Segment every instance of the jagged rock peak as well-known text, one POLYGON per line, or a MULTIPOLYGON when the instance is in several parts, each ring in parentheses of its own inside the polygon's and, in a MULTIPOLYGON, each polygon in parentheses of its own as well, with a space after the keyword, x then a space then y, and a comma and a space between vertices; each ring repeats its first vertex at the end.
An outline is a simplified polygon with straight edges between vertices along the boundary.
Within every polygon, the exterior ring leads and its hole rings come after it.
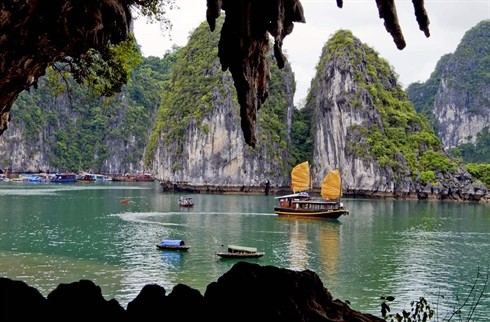
POLYGON ((466 32, 460 43, 453 54, 442 57, 438 65, 439 72, 432 75, 430 79, 422 85, 409 87, 409 93, 420 110, 426 110, 433 121, 436 130, 447 150, 466 143, 475 143, 478 135, 490 122, 490 85, 488 74, 490 67, 490 20, 484 20, 466 32))
POLYGON ((340 169, 344 189, 347 194, 391 197, 477 200, 487 192, 480 182, 474 184, 468 172, 460 167, 444 150, 441 143, 428 123, 422 116, 418 115, 399 84, 387 61, 379 56, 377 52, 352 35, 351 31, 339 30, 324 46, 305 106, 311 116, 311 134, 314 142, 313 161, 314 186, 318 187, 325 174, 334 167, 340 169))

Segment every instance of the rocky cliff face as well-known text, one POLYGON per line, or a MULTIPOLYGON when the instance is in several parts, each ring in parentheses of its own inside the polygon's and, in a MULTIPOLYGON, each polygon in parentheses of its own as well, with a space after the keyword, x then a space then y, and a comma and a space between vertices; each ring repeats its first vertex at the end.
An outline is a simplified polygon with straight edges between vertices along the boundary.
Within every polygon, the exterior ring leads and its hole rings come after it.
POLYGON ((351 195, 371 195, 420 198, 438 198, 471 199, 477 194, 476 200, 487 191, 480 183, 475 190, 471 176, 464 170, 457 167, 444 152, 439 141, 432 131, 426 120, 416 114, 406 95, 397 83, 396 79, 387 62, 382 59, 370 48, 363 44, 348 31, 338 31, 324 47, 305 107, 311 111, 312 127, 311 132, 314 140, 313 163, 314 186, 319 187, 326 173, 335 167, 341 170, 344 193, 351 195), (439 159, 449 167, 445 169, 433 160, 439 159), (426 180, 429 175, 434 179, 426 180))
POLYGON ((446 149, 453 148, 465 143, 475 143, 478 133, 490 125, 490 83, 488 73, 490 66, 490 20, 486 20, 469 30, 465 35, 454 53, 443 57, 438 65, 438 72, 433 74, 429 80, 423 84, 411 85, 408 90, 409 97, 414 100, 417 110, 424 108, 420 101, 421 95, 427 95, 433 102, 430 110, 432 114, 437 133, 446 149), (437 91, 433 92, 434 82, 437 86, 437 91))
POLYGON ((20 171, 20 169, 27 172, 43 172, 49 170, 48 150, 44 144, 44 135, 36 135, 36 141, 26 141, 24 135, 26 132, 24 123, 14 121, 11 124, 9 130, 0 139, 0 168, 5 170, 10 169, 19 169, 14 171, 20 171))
MULTIPOLYGON (((9 130, 4 133, 1 139, 3 141, 0 145, 0 168, 7 169, 14 172, 47 172, 70 171, 85 171, 105 173, 121 173, 143 170, 142 151, 137 159, 131 160, 130 150, 132 154, 138 154, 138 138, 133 135, 126 136, 122 139, 112 135, 119 129, 124 128, 127 115, 127 111, 131 109, 130 104, 124 95, 120 95, 112 100, 111 104, 116 105, 121 114, 115 114, 110 117, 111 121, 105 130, 99 133, 101 137, 89 138, 89 132, 95 133, 92 127, 97 120, 91 116, 83 115, 78 111, 79 103, 89 105, 93 103, 104 105, 103 100, 88 100, 83 102, 71 102, 70 94, 65 93, 57 97, 52 97, 48 102, 41 100, 36 102, 37 107, 43 110, 42 117, 33 121, 38 124, 30 124, 18 114, 11 123, 9 130), (63 163, 60 159, 67 154, 71 155, 73 160, 79 160, 80 169, 73 163, 63 163), (89 152, 83 142, 91 147, 89 152), (81 155, 86 154, 86 163, 81 155), (100 146, 100 150, 95 149, 98 144, 100 146), (87 126, 80 126, 83 122, 87 126), (108 151, 104 154, 101 150, 108 151)), ((26 110, 25 106, 18 108, 15 104, 10 113, 16 114, 26 110)), ((37 97, 35 93, 22 93, 21 96, 37 97)))
POLYGON ((55 133, 60 129, 69 126, 69 120, 77 120, 78 116, 70 107, 70 99, 68 95, 53 96, 46 99, 42 98, 42 93, 47 89, 46 80, 40 80, 40 87, 39 91, 33 89, 29 92, 23 92, 12 108, 11 114, 15 116, 10 124, 9 130, 2 135, 0 147, 0 168, 7 169, 14 172, 55 172, 59 170, 50 160, 56 140, 55 133), (52 114, 57 114, 56 118, 51 118, 52 114))
MULTIPOLYGON (((353 65, 349 57, 341 54, 335 57, 329 55, 330 48, 326 46, 323 50, 321 61, 317 69, 317 74, 312 83, 312 89, 309 95, 306 108, 313 109, 316 121, 313 128, 314 146, 313 158, 315 166, 313 171, 314 181, 314 186, 319 187, 324 177, 329 170, 336 168, 341 169, 343 188, 347 191, 355 191, 390 192, 394 191, 393 172, 389 169, 383 169, 373 157, 362 158, 349 151, 349 143, 359 140, 357 127, 367 128, 371 126, 382 127, 381 117, 369 93, 363 90, 356 81, 356 73, 360 72, 363 76, 367 76, 366 65, 353 65)), ((397 86, 394 79, 389 79, 384 80, 389 87, 397 86)), ((357 48, 363 48, 359 40, 355 39, 357 48)), ((338 37, 344 37, 350 34, 343 34, 338 37)), ((366 52, 360 53, 365 56, 366 52)))
MULTIPOLYGON (((446 148, 453 148, 465 143, 470 143, 474 144, 476 142, 477 134, 490 125, 490 105, 488 101, 483 104, 476 102, 477 98, 466 89, 456 88, 452 86, 451 76, 443 75, 435 100, 433 113, 437 124, 437 132, 446 148)), ((488 88, 482 88, 480 93, 490 98, 490 86, 485 86, 488 88)))
POLYGON ((101 97, 91 94, 91 90, 77 84, 71 78, 57 80, 58 74, 48 70, 47 76, 39 81, 39 87, 20 94, 11 111, 13 118, 8 129, 0 139, 0 168, 16 172, 34 172, 85 171, 107 173, 119 173, 143 171, 143 154, 151 129, 151 122, 160 103, 161 79, 168 75, 164 68, 167 57, 163 59, 154 57, 146 59, 133 73, 132 78, 119 95, 112 97, 101 97))
POLYGON ((269 96, 265 103, 257 113, 257 143, 254 149, 245 143, 240 125, 240 107, 238 103, 231 74, 221 70, 219 60, 211 53, 217 49, 219 30, 222 24, 222 19, 217 26, 218 32, 211 33, 205 24, 201 24, 191 37, 187 46, 182 51, 174 66, 171 77, 171 82, 165 90, 157 124, 153 135, 159 139, 150 143, 147 153, 150 157, 151 171, 163 183, 189 184, 195 187, 219 187, 227 190, 260 187, 268 179, 272 185, 282 185, 289 181, 289 173, 286 166, 289 157, 286 149, 293 107, 294 82, 293 74, 288 64, 282 71, 271 65, 272 78, 269 87, 269 96))

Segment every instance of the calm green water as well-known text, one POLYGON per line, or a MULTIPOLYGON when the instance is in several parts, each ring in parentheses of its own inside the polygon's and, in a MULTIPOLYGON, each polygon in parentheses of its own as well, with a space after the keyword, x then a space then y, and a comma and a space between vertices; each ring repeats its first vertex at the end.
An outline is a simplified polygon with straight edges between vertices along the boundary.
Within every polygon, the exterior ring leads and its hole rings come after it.
MULTIPOLYGON (((380 296, 394 295, 397 300, 391 304, 392 310, 410 309, 410 302, 423 296, 436 306, 441 315, 465 299, 479 272, 487 275, 490 270, 490 206, 458 203, 348 199, 343 200, 351 214, 334 221, 278 218, 272 211, 275 203, 274 196, 192 195, 196 207, 182 210, 177 204, 179 195, 163 193, 157 183, 35 184, 10 182, 0 184, 0 276, 22 280, 38 289, 46 296, 60 283, 68 283, 82 279, 90 279, 100 286, 106 299, 115 298, 124 306, 138 295, 144 285, 154 283, 164 286, 168 292, 179 282, 204 292, 207 285, 228 271, 236 261, 215 256, 227 243, 255 247, 267 254, 262 258, 248 260, 263 265, 270 265, 297 270, 310 269, 317 273, 334 298, 349 301, 354 309, 380 316, 380 296), (186 254, 159 250, 154 245, 164 239, 183 239, 191 248, 186 254), (132 204, 122 204, 120 199, 131 198, 132 204)), ((479 320, 484 321, 490 314, 490 299, 486 298, 477 308, 479 320)), ((484 279, 477 279, 477 288, 480 293, 484 279)))

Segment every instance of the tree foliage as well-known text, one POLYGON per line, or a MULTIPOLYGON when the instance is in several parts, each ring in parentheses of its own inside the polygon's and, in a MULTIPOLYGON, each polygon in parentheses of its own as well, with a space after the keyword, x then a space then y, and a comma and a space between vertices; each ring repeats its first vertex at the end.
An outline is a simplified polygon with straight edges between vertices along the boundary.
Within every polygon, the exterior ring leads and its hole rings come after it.
POLYGON ((485 127, 482 131, 478 133, 475 144, 468 143, 460 145, 457 147, 450 150, 450 151, 454 156, 462 158, 465 162, 470 163, 490 163, 490 134, 489 127, 485 127))
POLYGON ((100 97, 104 82, 99 79, 91 86, 79 85, 67 72, 60 74, 66 66, 57 67, 57 71, 48 69, 45 77, 41 79, 37 90, 33 90, 21 94, 11 110, 15 117, 11 126, 25 128, 23 140, 27 146, 36 147, 40 141, 43 144, 37 148, 47 152, 51 170, 70 171, 87 171, 100 172, 108 169, 104 167, 109 158, 118 156, 122 172, 141 168, 144 152, 153 123, 154 116, 160 104, 163 84, 167 78, 176 54, 170 53, 163 59, 155 57, 142 58, 140 52, 128 52, 123 47, 114 49, 123 53, 120 57, 132 57, 133 63, 126 64, 124 68, 132 68, 136 62, 143 62, 130 72, 129 82, 121 87, 122 94, 100 97))
POLYGON ((68 57, 54 66, 59 71, 61 76, 66 77, 67 72, 72 74, 73 78, 77 83, 82 84, 92 89, 93 93, 100 96, 111 96, 121 91, 122 86, 128 82, 132 70, 142 62, 142 58, 137 44, 132 35, 129 40, 116 45, 109 45, 104 51, 99 51, 92 49, 79 57, 72 58, 68 57))
POLYGON ((165 30, 171 28, 171 24, 167 16, 169 10, 177 8, 174 0, 129 0, 129 2, 132 6, 133 12, 135 13, 136 17, 143 16, 147 18, 149 22, 160 22, 165 30))
POLYGON ((293 117, 291 133, 291 143, 292 165, 298 164, 306 160, 313 164, 313 135, 311 132, 311 110, 303 108, 301 109, 296 109, 293 117))
POLYGON ((417 82, 409 85, 407 89, 407 93, 416 111, 425 117, 430 123, 434 131, 437 127, 437 123, 434 117, 433 111, 435 98, 440 84, 443 71, 447 63, 451 58, 452 54, 443 55, 438 62, 435 69, 431 74, 429 79, 424 83, 417 82))
POLYGON ((462 144, 457 147, 450 150, 450 153, 456 157, 461 159, 465 163, 468 170, 474 178, 478 179, 484 183, 488 188, 490 185, 490 132, 488 127, 485 127, 482 131, 477 134, 477 138, 475 144, 469 143, 462 144))

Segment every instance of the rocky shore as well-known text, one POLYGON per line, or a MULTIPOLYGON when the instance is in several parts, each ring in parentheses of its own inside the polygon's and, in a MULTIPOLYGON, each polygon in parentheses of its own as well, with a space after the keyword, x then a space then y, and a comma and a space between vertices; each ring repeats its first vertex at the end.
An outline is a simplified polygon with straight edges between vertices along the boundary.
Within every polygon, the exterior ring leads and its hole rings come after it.
MULTIPOLYGON (((411 189, 400 189, 393 191, 344 189, 343 193, 343 197, 348 198, 358 198, 412 200, 447 201, 490 203, 490 194, 486 187, 482 184, 475 185, 470 181, 461 184, 457 181, 450 184, 440 184, 436 186, 429 184, 425 186, 418 186, 411 189)), ((258 185, 228 186, 200 185, 195 185, 184 182, 179 182, 161 181, 160 183, 163 192, 207 194, 252 194, 259 195, 263 194, 274 195, 283 195, 292 193, 291 189, 286 186, 280 187, 271 185, 267 189, 264 183, 258 185)), ((320 195, 320 188, 314 188, 310 191, 312 195, 320 195)))
POLYGON ((0 278, 0 321, 194 321, 321 321, 380 322, 385 320, 370 314, 365 314, 351 309, 347 303, 332 297, 316 273, 306 270, 301 272, 244 262, 239 262, 216 281, 209 284, 204 294, 183 284, 176 285, 168 295, 163 287, 153 284, 145 285, 137 297, 124 308, 114 299, 106 300, 102 295, 100 287, 88 280, 82 280, 68 284, 61 284, 45 297, 36 289, 21 281, 16 281, 6 278, 0 278))

